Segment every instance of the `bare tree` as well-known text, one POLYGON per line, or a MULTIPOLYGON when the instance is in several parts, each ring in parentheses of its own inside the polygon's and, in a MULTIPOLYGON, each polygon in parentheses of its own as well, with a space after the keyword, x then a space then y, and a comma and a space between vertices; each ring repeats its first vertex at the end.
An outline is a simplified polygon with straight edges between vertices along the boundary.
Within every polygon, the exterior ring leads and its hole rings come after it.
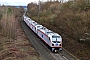
POLYGON ((90 3, 90 0, 86 0, 87 3, 90 3))

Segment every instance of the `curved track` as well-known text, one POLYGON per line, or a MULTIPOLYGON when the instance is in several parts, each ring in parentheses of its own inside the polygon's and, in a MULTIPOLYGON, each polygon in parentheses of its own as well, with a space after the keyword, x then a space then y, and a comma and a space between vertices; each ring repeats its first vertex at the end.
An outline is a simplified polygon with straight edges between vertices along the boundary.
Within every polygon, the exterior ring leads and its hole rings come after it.
POLYGON ((21 24, 21 25, 23 29, 25 32, 25 33, 29 39, 33 46, 37 51, 41 57, 42 59, 43 60, 79 60, 68 53, 64 51, 56 53, 52 53, 45 45, 46 44, 42 44, 44 43, 36 36, 37 35, 33 33, 30 29, 24 22, 22 19, 21 24))

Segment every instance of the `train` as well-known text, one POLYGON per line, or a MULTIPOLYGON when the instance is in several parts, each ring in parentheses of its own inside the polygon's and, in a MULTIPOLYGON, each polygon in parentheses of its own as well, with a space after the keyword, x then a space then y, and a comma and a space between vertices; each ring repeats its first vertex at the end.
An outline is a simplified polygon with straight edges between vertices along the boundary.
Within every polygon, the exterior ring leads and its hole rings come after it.
POLYGON ((51 50, 52 51, 56 52, 57 51, 62 51, 62 38, 59 34, 52 31, 43 26, 44 25, 38 24, 38 23, 27 16, 23 15, 23 19, 24 21, 31 30, 40 38, 41 38, 42 41, 47 45, 48 45, 51 50))

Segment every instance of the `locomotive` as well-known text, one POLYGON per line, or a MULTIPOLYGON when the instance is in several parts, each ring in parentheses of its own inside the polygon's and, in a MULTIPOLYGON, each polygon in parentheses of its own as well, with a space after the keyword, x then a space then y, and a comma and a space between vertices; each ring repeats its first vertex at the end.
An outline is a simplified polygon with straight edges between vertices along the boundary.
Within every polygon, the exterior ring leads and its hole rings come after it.
POLYGON ((42 41, 46 43, 44 44, 47 44, 51 50, 52 51, 56 51, 54 52, 58 51, 62 51, 62 38, 59 34, 54 32, 39 24, 33 20, 28 17, 24 15, 23 14, 24 21, 34 33, 38 36, 39 36, 39 39, 40 37, 42 41))

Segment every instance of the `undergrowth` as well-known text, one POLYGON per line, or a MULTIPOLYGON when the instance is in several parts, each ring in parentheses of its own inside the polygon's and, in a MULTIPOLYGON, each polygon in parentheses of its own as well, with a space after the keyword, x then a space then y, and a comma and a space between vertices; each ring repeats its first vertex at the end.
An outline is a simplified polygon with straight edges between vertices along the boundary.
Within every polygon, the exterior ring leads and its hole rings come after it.
POLYGON ((89 47, 87 46, 90 46, 90 37, 89 35, 89 37, 86 37, 85 33, 88 33, 90 35, 90 32, 89 33, 90 29, 90 2, 87 0, 76 0, 73 2, 74 1, 69 1, 65 3, 57 2, 59 1, 51 2, 44 2, 40 1, 39 4, 40 5, 38 5, 34 3, 32 3, 28 4, 28 11, 27 15, 32 19, 48 28, 48 29, 52 29, 51 30, 58 33, 62 36, 63 40, 63 44, 64 48, 65 48, 69 51, 76 55, 82 60, 82 59, 85 60, 83 59, 87 60, 89 59, 89 56, 86 55, 90 55, 86 53, 88 52, 89 54, 89 47), (85 48, 86 46, 86 49, 85 51, 83 49, 85 48), (72 49, 73 47, 77 49, 72 49), (82 51, 79 50, 81 49, 82 51), (87 52, 85 52, 86 51, 87 49, 87 52), (84 44, 84 48, 83 46, 84 44), (83 40, 80 40, 81 39, 83 40), (74 52, 76 53, 73 53, 74 52), (83 55, 83 58, 82 57, 83 55), (85 57, 87 58, 84 58, 85 57))

